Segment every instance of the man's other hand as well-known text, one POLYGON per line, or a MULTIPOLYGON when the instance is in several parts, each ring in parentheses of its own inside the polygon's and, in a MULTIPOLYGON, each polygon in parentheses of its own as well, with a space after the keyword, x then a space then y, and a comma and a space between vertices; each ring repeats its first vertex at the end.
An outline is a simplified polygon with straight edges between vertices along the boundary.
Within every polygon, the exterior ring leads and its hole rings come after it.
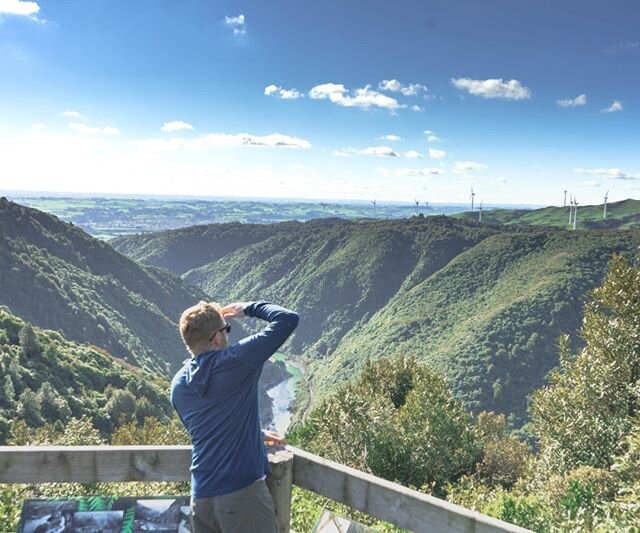
POLYGON ((278 434, 272 431, 267 430, 263 430, 263 435, 265 444, 269 446, 286 445, 286 439, 278 434))
POLYGON ((220 311, 224 319, 233 319, 246 317, 245 316, 244 310, 247 305, 247 302, 233 302, 235 303, 228 304, 223 307, 220 311))

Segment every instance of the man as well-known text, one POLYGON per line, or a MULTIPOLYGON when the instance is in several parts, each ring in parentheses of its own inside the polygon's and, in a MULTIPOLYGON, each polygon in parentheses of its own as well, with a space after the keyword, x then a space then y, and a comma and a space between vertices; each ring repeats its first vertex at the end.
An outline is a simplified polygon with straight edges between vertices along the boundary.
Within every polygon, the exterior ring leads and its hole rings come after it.
MULTIPOLYGON (((265 481, 269 466, 259 422, 258 405, 258 382, 264 363, 287 339, 298 325, 298 314, 267 302, 233 303, 224 307, 202 301, 182 313, 179 325, 180 333, 192 357, 174 377, 171 386, 171 401, 187 430, 193 443, 191 471, 192 485, 192 524, 194 533, 233 532, 278 532, 274 505, 265 481), (245 316, 260 318, 270 323, 265 329, 229 346, 230 319, 241 318, 245 316)), ((283 439, 266 431, 266 438, 282 443, 283 439)))

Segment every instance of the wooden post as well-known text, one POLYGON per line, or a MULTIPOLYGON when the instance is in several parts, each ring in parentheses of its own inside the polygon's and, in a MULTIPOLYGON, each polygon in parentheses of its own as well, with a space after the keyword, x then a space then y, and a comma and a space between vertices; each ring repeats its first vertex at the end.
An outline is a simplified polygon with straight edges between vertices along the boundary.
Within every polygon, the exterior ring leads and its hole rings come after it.
POLYGON ((291 502, 292 496, 293 466, 294 454, 290 451, 286 450, 282 447, 269 447, 268 450, 268 457, 271 468, 271 472, 267 477, 266 482, 274 501, 277 515, 279 533, 290 533, 291 502))

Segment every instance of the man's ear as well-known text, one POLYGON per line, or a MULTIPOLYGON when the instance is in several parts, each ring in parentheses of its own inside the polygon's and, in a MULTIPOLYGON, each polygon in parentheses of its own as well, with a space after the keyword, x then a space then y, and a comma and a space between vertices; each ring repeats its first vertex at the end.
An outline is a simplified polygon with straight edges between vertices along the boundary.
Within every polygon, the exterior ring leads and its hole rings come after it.
POLYGON ((218 349, 223 348, 222 341, 223 336, 220 334, 218 332, 210 342, 210 346, 214 349, 218 349))

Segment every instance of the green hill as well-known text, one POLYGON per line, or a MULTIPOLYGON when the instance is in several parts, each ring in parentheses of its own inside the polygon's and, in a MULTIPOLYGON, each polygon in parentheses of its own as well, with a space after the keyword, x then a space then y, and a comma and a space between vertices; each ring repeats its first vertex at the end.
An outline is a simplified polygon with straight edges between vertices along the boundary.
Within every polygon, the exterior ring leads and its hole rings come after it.
POLYGON ((166 268, 177 274, 182 274, 188 270, 202 266, 216 260, 245 246, 260 242, 276 233, 292 233, 303 224, 296 222, 287 222, 273 225, 232 223, 211 225, 200 225, 157 233, 126 236, 111 240, 109 244, 135 261, 148 265, 166 268))
POLYGON ((64 425, 71 418, 88 417, 104 435, 110 434, 114 427, 131 420, 141 420, 150 415, 163 420, 173 415, 168 398, 168 381, 158 375, 135 367, 94 346, 82 345, 68 340, 58 332, 33 328, 6 308, 0 306, 0 367, 2 374, 0 385, 0 444, 4 444, 11 428, 20 422, 31 428, 50 422, 64 425))
MULTIPOLYGON (((623 229, 640 228, 640 200, 626 200, 607 204, 607 218, 603 219, 604 205, 592 205, 578 206, 576 229, 623 229)), ((533 210, 492 209, 482 211, 482 222, 486 224, 526 224, 550 226, 565 229, 570 229, 569 220, 569 206, 565 207, 549 207, 533 210)), ((477 211, 457 214, 452 217, 470 221, 479 221, 479 212, 477 211)))
POLYGON ((158 263, 197 267, 183 273, 184 280, 197 285, 218 300, 268 298, 298 310, 303 318, 288 349, 311 358, 309 399, 315 402, 335 385, 357 373, 365 360, 399 353, 416 355, 444 372, 454 390, 475 410, 490 409, 513 414, 515 422, 524 421, 528 394, 543 383, 546 373, 557 364, 556 338, 565 333, 575 334, 581 320, 581 308, 588 291, 601 282, 612 252, 632 255, 640 242, 639 231, 619 230, 567 231, 535 225, 497 225, 460 221, 444 217, 415 217, 405 220, 371 220, 349 221, 329 219, 300 223, 288 223, 259 228, 239 225, 201 226, 158 235, 136 237, 136 250, 144 250, 144 256, 158 263), (217 258, 208 264, 202 252, 178 259, 171 254, 188 239, 191 245, 217 258), (227 240, 232 233, 238 240, 234 243, 227 240), (174 247, 163 245, 171 240, 174 247))
POLYGON ((543 384, 546 373, 558 363, 556 340, 561 334, 575 334, 581 323, 581 311, 586 293, 601 283, 613 251, 632 256, 640 242, 640 232, 564 232, 550 231, 536 234, 501 234, 489 237, 473 248, 460 254, 445 267, 392 299, 366 322, 355 327, 336 348, 328 362, 314 368, 313 382, 316 398, 321 397, 337 383, 347 379, 361 368, 366 357, 376 358, 400 354, 416 355, 444 373, 453 389, 474 411, 489 410, 514 415, 516 423, 524 421, 528 395, 543 384))
POLYGON ((139 366, 166 373, 169 367, 175 368, 185 357, 185 351, 177 331, 176 322, 182 310, 205 296, 202 291, 186 285, 179 277, 160 269, 140 266, 105 243, 91 237, 81 230, 50 215, 0 199, 0 304, 6 305, 20 317, 40 327, 61 330, 67 338, 79 342, 89 342, 105 349, 110 353, 139 366))
POLYGON ((188 271, 183 278, 221 300, 264 298, 283 303, 300 312, 303 318, 289 347, 294 352, 321 358, 332 353, 340 340, 354 325, 382 307, 395 295, 442 268, 454 257, 494 233, 493 229, 471 227, 443 217, 418 217, 408 220, 364 220, 355 222, 333 219, 293 225, 285 224, 273 228, 272 235, 257 243, 242 247, 202 267, 188 271))

